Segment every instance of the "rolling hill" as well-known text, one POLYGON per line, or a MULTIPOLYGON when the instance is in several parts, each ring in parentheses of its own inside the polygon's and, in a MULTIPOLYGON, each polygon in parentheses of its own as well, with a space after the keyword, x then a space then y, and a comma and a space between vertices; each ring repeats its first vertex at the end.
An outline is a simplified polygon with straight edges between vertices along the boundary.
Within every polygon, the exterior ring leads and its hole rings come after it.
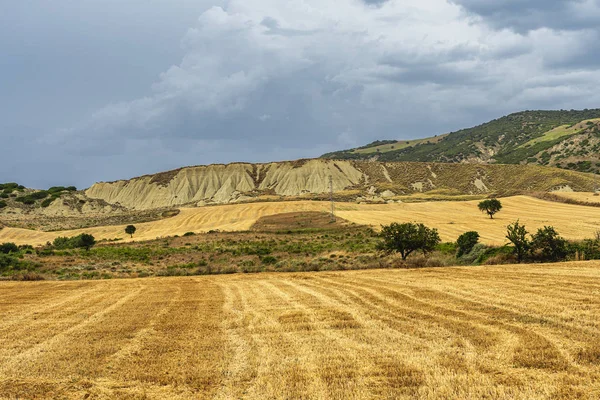
POLYGON ((440 196, 478 195, 485 196, 493 194, 503 196, 538 191, 550 191, 565 188, 576 191, 593 191, 595 178, 591 175, 554 168, 528 165, 481 165, 450 163, 379 162, 365 161, 313 159, 264 164, 246 164, 242 163, 189 167, 163 173, 113 182, 97 183, 85 191, 86 197, 131 209, 144 210, 164 207, 191 206, 259 201, 306 200, 325 200, 329 198, 330 176, 337 201, 388 202, 398 200, 403 196, 425 193, 440 196))
POLYGON ((359 148, 325 154, 321 158, 332 159, 351 159, 355 160, 374 159, 381 161, 449 162, 489 164, 529 164, 551 166, 584 172, 600 172, 600 162, 598 158, 600 151, 600 109, 576 111, 525 111, 509 115, 475 127, 429 138, 405 141, 388 140, 378 141, 359 148))

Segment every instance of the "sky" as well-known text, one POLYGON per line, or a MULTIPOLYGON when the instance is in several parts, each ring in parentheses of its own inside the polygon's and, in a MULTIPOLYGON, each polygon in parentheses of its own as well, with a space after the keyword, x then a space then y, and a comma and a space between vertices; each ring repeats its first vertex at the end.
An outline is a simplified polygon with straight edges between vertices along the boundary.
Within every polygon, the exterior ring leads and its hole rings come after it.
POLYGON ((16 181, 29 187, 44 188, 55 185, 74 185, 83 189, 98 181, 111 181, 192 165, 237 162, 263 162, 316 157, 326 152, 355 147, 380 139, 414 139, 471 127, 513 112, 526 110, 600 108, 600 0, 288 0, 19 0, 0 0, 0 182, 16 181))

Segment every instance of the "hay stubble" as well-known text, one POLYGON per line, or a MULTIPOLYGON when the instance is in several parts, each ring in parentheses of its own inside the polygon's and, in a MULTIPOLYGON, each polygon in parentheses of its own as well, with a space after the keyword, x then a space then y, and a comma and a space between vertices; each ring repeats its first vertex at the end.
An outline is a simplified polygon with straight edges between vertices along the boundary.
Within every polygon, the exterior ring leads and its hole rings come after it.
POLYGON ((543 265, 289 274, 269 274, 83 282, 0 283, 0 398, 216 398, 332 398, 336 399, 397 398, 443 399, 454 398, 545 399, 598 398, 600 394, 600 264, 593 262, 543 265))
MULTIPOLYGON (((532 231, 545 225, 552 225, 566 238, 575 240, 593 237, 596 230, 600 229, 600 209, 596 208, 547 201, 525 196, 502 198, 503 208, 493 221, 478 211, 477 201, 453 201, 374 205, 346 203, 337 203, 337 216, 354 223, 368 225, 378 228, 383 224, 394 222, 421 222, 438 229, 443 241, 455 241, 460 234, 470 230, 479 231, 483 243, 500 245, 505 243, 506 226, 518 219, 532 231)), ((74 236, 84 232, 94 235, 98 240, 122 238, 122 242, 149 240, 167 236, 182 235, 187 232, 205 232, 210 230, 239 231, 249 230, 256 221, 265 216, 294 212, 316 211, 327 212, 330 208, 330 203, 315 201, 288 202, 254 203, 182 209, 180 214, 174 217, 158 221, 136 224, 137 230, 133 239, 124 233, 125 226, 108 226, 60 232, 46 232, 14 228, 5 228, 0 231, 0 242, 14 242, 18 244, 42 245, 58 236, 74 236)))

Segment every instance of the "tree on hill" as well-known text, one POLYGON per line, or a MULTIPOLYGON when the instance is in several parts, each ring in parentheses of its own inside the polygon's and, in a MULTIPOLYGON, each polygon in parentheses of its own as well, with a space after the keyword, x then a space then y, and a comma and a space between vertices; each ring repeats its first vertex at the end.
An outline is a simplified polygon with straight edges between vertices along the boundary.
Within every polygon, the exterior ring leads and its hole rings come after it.
POLYGON ((131 239, 133 236, 133 235, 136 231, 137 230, 135 226, 133 225, 128 225, 125 229, 125 231, 126 233, 131 235, 131 239))
POLYGON ((521 263, 524 257, 531 248, 531 244, 527 237, 528 232, 524 225, 520 225, 518 219, 514 224, 508 225, 506 238, 514 245, 514 252, 517 256, 518 262, 521 263))
POLYGON ((425 254, 434 250, 436 246, 440 243, 440 238, 436 229, 429 228, 422 224, 408 223, 398 224, 400 223, 393 223, 387 226, 383 226, 380 236, 383 240, 379 245, 380 249, 390 252, 397 252, 401 254, 403 261, 414 251, 422 250, 425 254))
POLYGON ((502 209, 502 205, 500 201, 499 200, 494 198, 495 199, 491 199, 485 200, 480 202, 478 206, 479 210, 486 213, 490 216, 491 219, 493 219, 493 216, 502 209))

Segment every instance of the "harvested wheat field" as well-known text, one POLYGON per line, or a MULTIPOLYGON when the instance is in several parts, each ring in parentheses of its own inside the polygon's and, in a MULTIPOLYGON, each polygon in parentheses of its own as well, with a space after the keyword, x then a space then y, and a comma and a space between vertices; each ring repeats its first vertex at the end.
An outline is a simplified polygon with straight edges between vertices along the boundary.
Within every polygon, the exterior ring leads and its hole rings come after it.
POLYGON ((600 397, 600 263, 593 262, 540 265, 292 274, 269 274, 78 282, 0 283, 0 398, 135 399, 247 398, 252 399, 281 398, 331 399, 403 398, 432 399, 467 398, 522 399, 596 399, 600 397))
MULTIPOLYGON (((596 208, 547 201, 525 196, 517 196, 501 199, 504 208, 492 221, 477 209, 478 201, 453 201, 375 205, 342 203, 337 204, 337 215, 351 222, 377 227, 394 222, 421 222, 438 229, 443 240, 454 241, 461 233, 471 230, 479 231, 483 242, 496 245, 505 243, 506 226, 518 219, 532 231, 545 225, 553 225, 566 239, 582 239, 592 237, 596 230, 600 229, 600 209, 596 208)), ((182 235, 187 232, 205 232, 209 230, 238 231, 248 230, 260 217, 282 213, 306 211, 327 211, 331 208, 329 202, 306 201, 241 204, 182 209, 180 214, 174 217, 158 221, 136 224, 137 230, 134 238, 130 239, 124 232, 125 226, 107 226, 69 231, 47 232, 13 228, 0 229, 0 242, 14 242, 18 244, 42 245, 58 236, 74 236, 83 232, 93 234, 98 240, 122 238, 124 242, 134 240, 149 240, 164 236, 182 235)))
POLYGON ((596 195, 592 192, 560 192, 558 193, 552 193, 555 195, 567 199, 585 203, 591 203, 593 204, 600 203, 600 196, 596 195))

